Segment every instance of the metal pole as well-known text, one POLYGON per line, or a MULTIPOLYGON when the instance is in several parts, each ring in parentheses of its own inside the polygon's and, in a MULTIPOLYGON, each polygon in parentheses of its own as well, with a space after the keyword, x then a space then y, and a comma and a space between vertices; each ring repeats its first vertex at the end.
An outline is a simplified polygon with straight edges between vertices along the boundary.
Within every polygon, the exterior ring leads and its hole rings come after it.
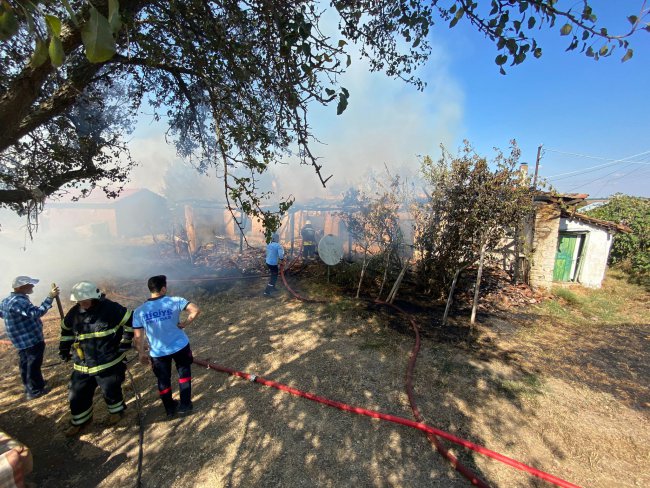
POLYGON ((541 158, 541 153, 543 145, 539 145, 537 153, 537 156, 535 168, 533 183, 532 188, 533 186, 533 190, 536 190, 536 185, 537 183, 539 166, 541 158))

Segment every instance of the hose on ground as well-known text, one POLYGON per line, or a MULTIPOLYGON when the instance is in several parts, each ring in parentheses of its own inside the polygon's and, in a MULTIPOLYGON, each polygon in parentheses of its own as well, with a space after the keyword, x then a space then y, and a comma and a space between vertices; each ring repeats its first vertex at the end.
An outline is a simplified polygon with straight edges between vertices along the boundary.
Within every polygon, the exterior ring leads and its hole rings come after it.
POLYGON ((222 372, 273 388, 345 411, 391 422, 413 428, 445 439, 451 442, 501 462, 517 469, 528 473, 562 488, 580 488, 579 486, 520 462, 479 445, 455 436, 444 431, 434 428, 423 423, 400 417, 350 405, 296 389, 287 385, 275 382, 256 375, 239 371, 212 363, 207 361, 195 358, 193 363, 217 371, 222 372))

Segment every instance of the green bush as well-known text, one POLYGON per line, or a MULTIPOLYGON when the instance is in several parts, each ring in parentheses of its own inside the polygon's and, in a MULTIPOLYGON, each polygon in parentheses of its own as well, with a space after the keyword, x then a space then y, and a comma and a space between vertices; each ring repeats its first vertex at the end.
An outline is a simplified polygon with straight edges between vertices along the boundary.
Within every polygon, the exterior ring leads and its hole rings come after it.
POLYGON ((591 216, 625 225, 631 228, 632 233, 620 233, 616 235, 610 255, 611 264, 623 264, 624 269, 629 266, 629 271, 638 277, 650 275, 650 199, 641 197, 634 197, 621 194, 615 194, 608 204, 607 204, 586 213, 591 216))

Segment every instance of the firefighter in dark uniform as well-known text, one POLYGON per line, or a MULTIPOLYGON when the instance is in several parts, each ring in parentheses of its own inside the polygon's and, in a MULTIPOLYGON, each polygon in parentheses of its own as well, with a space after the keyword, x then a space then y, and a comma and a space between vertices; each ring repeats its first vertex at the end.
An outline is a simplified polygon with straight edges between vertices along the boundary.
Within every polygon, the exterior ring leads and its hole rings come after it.
POLYGON ((301 230, 302 243, 303 249, 303 256, 305 259, 313 257, 315 255, 316 241, 316 233, 312 225, 310 220, 306 220, 305 224, 301 230))
POLYGON ((77 303, 68 312, 61 324, 61 334, 59 354, 63 360, 73 359, 73 370, 69 387, 69 401, 71 413, 71 426, 66 435, 74 435, 93 419, 93 396, 98 385, 101 389, 108 408, 110 423, 115 424, 120 420, 126 407, 123 397, 122 388, 126 370, 125 359, 126 353, 131 347, 133 335, 132 322, 132 312, 121 305, 105 298, 95 284, 88 282, 80 282, 73 286, 70 300, 77 303))

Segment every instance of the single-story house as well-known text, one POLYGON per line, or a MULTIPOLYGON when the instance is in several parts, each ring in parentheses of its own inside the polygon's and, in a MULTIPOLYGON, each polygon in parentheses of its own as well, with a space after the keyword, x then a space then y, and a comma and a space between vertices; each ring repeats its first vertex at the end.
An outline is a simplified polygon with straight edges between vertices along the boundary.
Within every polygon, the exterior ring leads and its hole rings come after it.
POLYGON ((609 255, 615 235, 620 232, 631 232, 629 228, 623 225, 595 218, 575 212, 576 205, 588 197, 583 194, 547 195, 543 194, 535 197, 535 218, 532 239, 532 258, 530 263, 529 278, 532 287, 551 288, 554 284, 569 283, 579 283, 588 287, 599 288, 605 275, 609 255))
POLYGON ((107 198, 103 192, 97 190, 88 197, 75 202, 48 202, 42 215, 42 223, 44 228, 49 231, 71 232, 82 237, 101 237, 105 238, 130 237, 138 237, 166 232, 169 225, 169 212, 166 198, 146 189, 128 189, 122 191, 117 198, 111 199, 107 198))

